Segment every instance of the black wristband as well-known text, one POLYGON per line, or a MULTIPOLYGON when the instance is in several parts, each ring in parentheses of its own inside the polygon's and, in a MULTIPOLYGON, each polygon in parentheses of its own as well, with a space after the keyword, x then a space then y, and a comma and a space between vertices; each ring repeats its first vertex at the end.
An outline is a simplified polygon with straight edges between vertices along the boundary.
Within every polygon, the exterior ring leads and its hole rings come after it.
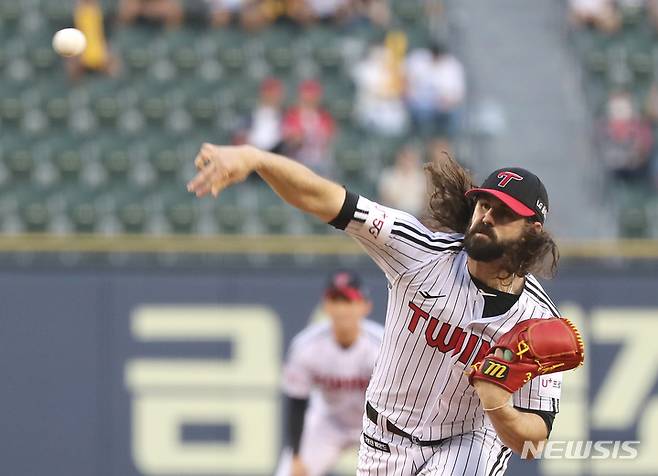
POLYGON ((339 213, 333 220, 328 224, 338 229, 343 230, 347 227, 350 221, 353 217, 356 210, 359 197, 359 195, 349 191, 350 190, 346 190, 346 194, 344 202, 341 209, 339 213))

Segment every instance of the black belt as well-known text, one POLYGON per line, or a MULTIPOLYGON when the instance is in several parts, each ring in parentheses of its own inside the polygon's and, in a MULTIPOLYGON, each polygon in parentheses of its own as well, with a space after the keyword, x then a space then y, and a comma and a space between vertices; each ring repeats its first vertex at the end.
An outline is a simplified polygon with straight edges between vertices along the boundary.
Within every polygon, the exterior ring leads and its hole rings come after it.
MULTIPOLYGON (((396 435, 409 439, 413 443, 419 446, 436 446, 440 444, 444 441, 443 439, 435 440, 421 440, 414 436, 395 426, 390 420, 386 419, 386 430, 396 435)), ((379 414, 375 408, 368 402, 366 402, 366 414, 369 420, 378 425, 378 418, 379 414)))

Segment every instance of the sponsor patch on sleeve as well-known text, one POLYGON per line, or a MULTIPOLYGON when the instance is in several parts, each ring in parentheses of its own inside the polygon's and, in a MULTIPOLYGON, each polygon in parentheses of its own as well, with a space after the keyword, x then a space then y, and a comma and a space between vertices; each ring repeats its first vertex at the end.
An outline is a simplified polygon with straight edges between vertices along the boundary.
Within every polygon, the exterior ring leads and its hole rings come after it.
POLYGON ((561 373, 552 374, 544 375, 539 376, 539 386, 538 395, 542 397, 553 398, 560 398, 561 393, 562 375, 561 373))
POLYGON ((383 241, 387 239, 393 223, 394 218, 391 211, 388 210, 376 203, 372 202, 372 203, 366 223, 368 229, 368 233, 374 238, 379 241, 383 241))

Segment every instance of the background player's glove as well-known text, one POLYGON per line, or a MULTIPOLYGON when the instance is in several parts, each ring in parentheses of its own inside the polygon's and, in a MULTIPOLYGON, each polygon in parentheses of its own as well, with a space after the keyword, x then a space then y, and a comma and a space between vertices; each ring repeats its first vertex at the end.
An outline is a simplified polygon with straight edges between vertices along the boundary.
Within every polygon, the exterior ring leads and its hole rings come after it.
POLYGON ((481 361, 474 364, 468 373, 470 384, 476 379, 485 380, 514 393, 527 382, 538 375, 573 369, 582 364, 584 359, 584 343, 578 330, 569 320, 561 318, 551 318, 549 319, 530 319, 519 322, 499 339, 497 343, 481 361))

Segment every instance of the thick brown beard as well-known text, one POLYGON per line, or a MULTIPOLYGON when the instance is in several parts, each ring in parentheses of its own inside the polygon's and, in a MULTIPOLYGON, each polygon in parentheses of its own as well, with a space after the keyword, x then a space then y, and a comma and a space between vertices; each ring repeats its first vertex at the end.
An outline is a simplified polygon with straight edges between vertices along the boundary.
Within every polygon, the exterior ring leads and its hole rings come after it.
POLYGON ((559 260, 559 252, 556 244, 548 232, 543 229, 536 230, 529 222, 525 228, 521 238, 509 244, 500 260, 501 273, 499 277, 504 280, 514 276, 522 277, 530 273, 546 278, 554 277, 559 260))
POLYGON ((491 230, 485 224, 479 223, 467 229, 464 238, 464 248, 469 257, 477 261, 488 262, 494 261, 503 257, 509 244, 500 242, 491 230), (483 242, 474 236, 478 233, 484 234, 489 238, 489 242, 483 242))

